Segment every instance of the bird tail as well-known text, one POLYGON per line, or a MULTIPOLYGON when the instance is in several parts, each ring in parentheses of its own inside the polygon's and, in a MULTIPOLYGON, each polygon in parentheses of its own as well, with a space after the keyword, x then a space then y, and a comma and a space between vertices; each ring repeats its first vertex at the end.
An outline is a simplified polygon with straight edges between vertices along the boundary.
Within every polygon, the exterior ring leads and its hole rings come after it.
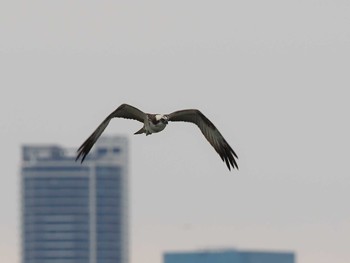
POLYGON ((134 135, 145 133, 145 130, 143 126, 141 129, 134 133, 134 135))

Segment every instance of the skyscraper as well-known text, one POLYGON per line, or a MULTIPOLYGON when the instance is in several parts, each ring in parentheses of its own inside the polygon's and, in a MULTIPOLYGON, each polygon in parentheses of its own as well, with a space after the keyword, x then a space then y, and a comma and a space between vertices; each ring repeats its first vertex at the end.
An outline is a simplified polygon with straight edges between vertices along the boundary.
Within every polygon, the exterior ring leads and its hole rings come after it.
POLYGON ((22 263, 128 263, 128 220, 127 216, 128 199, 128 150, 127 139, 123 137, 106 137, 99 140, 83 164, 75 161, 75 150, 64 149, 58 146, 23 146, 22 151, 21 185, 22 209, 22 263))
POLYGON ((295 263, 295 258, 294 253, 290 252, 284 252, 262 251, 242 251, 230 249, 231 250, 213 251, 205 251, 185 252, 181 252, 165 253, 164 258, 164 263, 295 263))

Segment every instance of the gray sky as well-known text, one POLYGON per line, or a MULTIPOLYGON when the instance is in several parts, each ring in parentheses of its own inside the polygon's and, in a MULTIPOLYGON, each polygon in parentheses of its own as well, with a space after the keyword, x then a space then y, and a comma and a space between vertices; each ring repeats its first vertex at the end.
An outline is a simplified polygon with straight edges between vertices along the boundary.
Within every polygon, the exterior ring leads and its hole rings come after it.
POLYGON ((61 0, 57 1, 0 1, 0 73, 0 132, 2 138, 0 176, 0 204, 2 210, 0 220, 0 262, 19 262, 19 182, 20 144, 53 143, 68 147, 77 147, 111 111, 124 102, 134 105, 147 112, 165 113, 184 108, 198 108, 211 119, 238 154, 240 170, 229 173, 226 167, 195 126, 184 123, 171 123, 162 133, 150 136, 132 136, 140 127, 139 123, 126 120, 114 120, 105 134, 130 134, 131 158, 131 262, 161 262, 161 254, 165 251, 229 247, 248 249, 291 250, 297 252, 298 263, 348 263, 350 238, 350 201, 349 135, 350 3, 342 0, 264 1, 148 1, 138 2, 102 1, 94 2, 61 0))

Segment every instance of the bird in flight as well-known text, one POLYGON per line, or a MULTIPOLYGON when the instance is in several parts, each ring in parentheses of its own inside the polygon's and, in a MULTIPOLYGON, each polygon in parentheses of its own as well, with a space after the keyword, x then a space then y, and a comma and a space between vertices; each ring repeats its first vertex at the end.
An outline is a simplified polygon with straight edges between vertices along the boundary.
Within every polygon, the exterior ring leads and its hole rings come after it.
POLYGON ((76 162, 81 156, 81 164, 93 146, 108 125, 111 119, 116 118, 123 118, 136 120, 143 123, 143 127, 133 134, 144 134, 149 135, 153 133, 157 133, 161 131, 165 128, 169 121, 176 122, 180 121, 193 123, 198 126, 204 136, 226 164, 230 171, 232 167, 238 169, 236 159, 238 159, 237 155, 221 134, 219 131, 209 119, 197 109, 189 109, 176 111, 169 114, 152 114, 146 113, 128 104, 122 104, 117 109, 107 116, 104 120, 79 148, 77 152, 76 162))

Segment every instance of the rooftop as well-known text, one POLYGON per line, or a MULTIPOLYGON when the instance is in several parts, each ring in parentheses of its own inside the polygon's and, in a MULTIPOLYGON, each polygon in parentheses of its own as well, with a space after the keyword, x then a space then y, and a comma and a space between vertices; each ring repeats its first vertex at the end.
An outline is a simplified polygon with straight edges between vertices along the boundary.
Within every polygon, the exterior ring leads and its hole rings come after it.
MULTIPOLYGON (((56 145, 22 145, 22 162, 34 162, 38 161, 42 162, 49 161, 68 161, 75 160, 77 148, 66 148, 56 145)), ((111 137, 101 137, 96 143, 87 156, 85 161, 94 160, 98 160, 104 157, 110 157, 112 158, 118 156, 123 153, 123 149, 127 149, 127 137, 121 136, 115 136, 111 137)))

